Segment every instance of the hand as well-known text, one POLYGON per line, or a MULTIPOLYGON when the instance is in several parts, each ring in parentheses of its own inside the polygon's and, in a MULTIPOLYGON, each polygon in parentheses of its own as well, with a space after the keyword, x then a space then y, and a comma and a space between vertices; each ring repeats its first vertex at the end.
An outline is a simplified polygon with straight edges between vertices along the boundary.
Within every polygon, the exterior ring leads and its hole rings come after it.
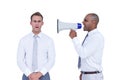
POLYGON ((29 75, 29 80, 39 80, 39 79, 42 75, 42 73, 40 72, 34 72, 29 75))
POLYGON ((38 80, 36 77, 36 73, 34 73, 36 72, 32 73, 28 76, 29 80, 38 80))
POLYGON ((40 72, 36 72, 36 76, 39 78, 43 76, 44 75, 40 72))
POLYGON ((77 35, 76 31, 71 29, 70 34, 69 32, 69 36, 71 37, 72 40, 74 37, 77 37, 77 35))

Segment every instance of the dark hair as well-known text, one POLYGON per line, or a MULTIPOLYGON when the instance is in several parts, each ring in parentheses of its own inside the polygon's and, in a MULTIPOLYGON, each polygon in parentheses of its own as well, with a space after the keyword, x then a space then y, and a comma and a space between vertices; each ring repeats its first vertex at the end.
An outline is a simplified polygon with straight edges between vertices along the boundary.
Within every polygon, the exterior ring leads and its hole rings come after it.
POLYGON ((42 19, 43 21, 43 17, 41 13, 40 12, 36 12, 32 14, 30 18, 32 22, 32 17, 35 16, 40 16, 42 19))

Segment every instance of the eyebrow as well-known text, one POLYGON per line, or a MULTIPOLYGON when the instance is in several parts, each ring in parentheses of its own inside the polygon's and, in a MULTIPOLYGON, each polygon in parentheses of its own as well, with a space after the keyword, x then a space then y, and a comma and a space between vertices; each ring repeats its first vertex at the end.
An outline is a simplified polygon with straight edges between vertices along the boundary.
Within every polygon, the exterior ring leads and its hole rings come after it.
POLYGON ((42 20, 31 20, 34 22, 42 22, 42 20))

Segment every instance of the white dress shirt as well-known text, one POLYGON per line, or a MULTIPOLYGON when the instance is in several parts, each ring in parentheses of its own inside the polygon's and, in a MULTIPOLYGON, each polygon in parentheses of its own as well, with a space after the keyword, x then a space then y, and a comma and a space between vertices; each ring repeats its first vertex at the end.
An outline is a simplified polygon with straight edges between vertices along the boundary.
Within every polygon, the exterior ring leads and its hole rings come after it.
MULTIPOLYGON (((38 69, 34 72, 40 72, 44 75, 51 69, 54 64, 55 60, 55 49, 53 40, 49 37, 41 32, 38 34, 37 42, 38 40, 38 69)), ((27 76, 33 72, 32 69, 32 62, 33 46, 33 42, 34 38, 33 37, 34 35, 31 31, 31 33, 22 38, 19 43, 17 55, 17 62, 19 67, 23 73, 27 76)))
POLYGON ((81 58, 81 70, 84 71, 102 71, 102 65, 101 67, 102 63, 102 59, 104 44, 104 39, 100 32, 99 33, 97 29, 95 29, 91 31, 89 33, 88 31, 88 36, 85 40, 83 46, 82 43, 80 43, 78 39, 76 38, 78 37, 73 38, 73 43, 78 54, 81 58))

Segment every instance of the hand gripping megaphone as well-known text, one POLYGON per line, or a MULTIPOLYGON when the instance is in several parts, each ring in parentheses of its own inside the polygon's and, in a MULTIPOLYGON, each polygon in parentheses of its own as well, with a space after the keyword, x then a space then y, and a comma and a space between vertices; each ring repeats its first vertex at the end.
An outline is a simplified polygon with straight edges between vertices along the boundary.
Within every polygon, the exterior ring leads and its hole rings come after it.
POLYGON ((74 29, 72 30, 81 29, 82 28, 82 24, 80 23, 68 23, 59 21, 59 19, 57 19, 57 32, 58 34, 61 30, 74 29))

